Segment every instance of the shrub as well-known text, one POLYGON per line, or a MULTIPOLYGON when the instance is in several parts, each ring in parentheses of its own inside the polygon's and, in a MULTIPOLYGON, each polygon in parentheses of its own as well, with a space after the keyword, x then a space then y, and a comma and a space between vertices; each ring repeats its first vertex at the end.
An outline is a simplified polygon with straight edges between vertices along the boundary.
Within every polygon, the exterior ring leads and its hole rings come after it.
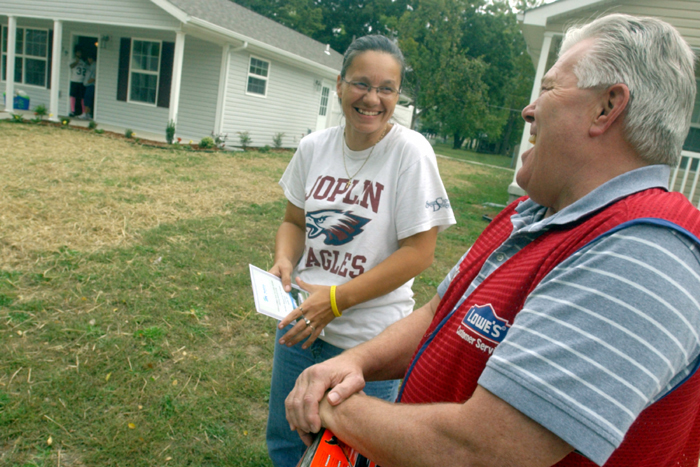
POLYGON ((199 147, 203 149, 210 149, 215 147, 216 146, 213 138, 208 136, 203 138, 202 138, 199 143, 199 147))
POLYGON ((97 134, 103 134, 104 132, 104 130, 102 129, 96 129, 93 131, 97 134))
POLYGON ((97 123, 93 120, 91 120, 88 124, 88 128, 91 130, 95 130, 97 127, 97 123))
POLYGON ((126 138, 131 138, 135 137, 135 133, 131 129, 127 129, 126 128, 125 133, 126 138))
POLYGON ((283 138, 285 135, 285 133, 281 132, 277 133, 275 133, 273 137, 273 141, 274 147, 279 150, 282 146, 283 142, 283 138))
POLYGON ((41 122, 42 120, 42 118, 38 117, 34 117, 36 118, 31 119, 31 122, 35 124, 37 124, 41 122))
POLYGON ((40 120, 47 115, 47 111, 46 107, 43 104, 37 105, 34 110, 34 115, 40 119, 40 120))
POLYGON ((269 145, 262 146, 264 147, 259 148, 259 152, 263 153, 267 153, 270 152, 271 148, 269 145))
POLYGON ((238 132, 240 144, 243 150, 246 151, 252 142, 252 139, 248 131, 243 131, 245 132, 238 132))
POLYGON ((60 120, 62 128, 65 128, 69 126, 71 120, 70 117, 62 117, 60 120))
POLYGON ((176 126, 174 121, 170 120, 167 125, 166 128, 166 140, 168 144, 172 144, 175 136, 176 126))
POLYGON ((23 123, 24 121, 22 114, 11 114, 12 116, 12 121, 16 123, 23 123))
POLYGON ((212 132, 211 135, 217 148, 221 149, 225 149, 225 144, 229 134, 217 133, 212 132))

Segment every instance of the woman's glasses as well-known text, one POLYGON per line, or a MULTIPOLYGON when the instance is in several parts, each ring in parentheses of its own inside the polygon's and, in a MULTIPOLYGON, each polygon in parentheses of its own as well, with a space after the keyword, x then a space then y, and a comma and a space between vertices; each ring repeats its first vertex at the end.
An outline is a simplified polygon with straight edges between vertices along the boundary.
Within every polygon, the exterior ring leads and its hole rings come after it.
POLYGON ((363 94, 371 92, 372 89, 376 89, 379 96, 384 97, 392 97, 399 94, 400 90, 389 86, 372 86, 362 81, 348 81, 343 78, 341 78, 343 82, 348 84, 359 94, 363 94))

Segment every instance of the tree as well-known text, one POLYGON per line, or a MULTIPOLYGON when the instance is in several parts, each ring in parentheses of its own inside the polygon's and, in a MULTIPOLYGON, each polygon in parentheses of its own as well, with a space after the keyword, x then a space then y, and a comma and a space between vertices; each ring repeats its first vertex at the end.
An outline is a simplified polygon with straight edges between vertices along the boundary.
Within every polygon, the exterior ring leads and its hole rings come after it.
MULTIPOLYGON (((496 0, 485 5, 481 8, 467 12, 464 24, 465 28, 462 44, 463 49, 468 56, 482 59, 487 65, 484 75, 484 81, 488 87, 488 97, 489 115, 500 122, 500 130, 487 132, 486 140, 494 145, 494 152, 505 154, 510 153, 512 147, 517 141, 517 131, 523 124, 520 114, 520 109, 527 105, 535 70, 526 51, 526 45, 517 22, 515 13, 507 0, 496 0)), ((542 0, 520 0, 520 4, 535 5, 542 0)))
POLYGON ((398 24, 398 36, 411 70, 406 84, 415 98, 415 105, 422 110, 421 121, 434 129, 439 127, 441 135, 453 137, 454 147, 459 149, 466 138, 493 143, 497 152, 509 152, 520 121, 518 109, 525 105, 532 81, 533 67, 526 61, 525 45, 513 11, 505 0, 487 2, 483 0, 424 0, 417 4, 417 8, 404 14, 398 24))

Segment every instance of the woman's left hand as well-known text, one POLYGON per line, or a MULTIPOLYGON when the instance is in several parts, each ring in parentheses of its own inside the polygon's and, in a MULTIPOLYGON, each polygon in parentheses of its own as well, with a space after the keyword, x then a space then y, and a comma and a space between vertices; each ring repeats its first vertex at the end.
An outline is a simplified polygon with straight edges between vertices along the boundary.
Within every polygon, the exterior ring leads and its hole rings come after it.
POLYGON ((309 284, 296 277, 296 281, 299 286, 310 293, 309 297, 297 308, 287 315, 278 325, 279 329, 282 329, 295 320, 297 320, 296 324, 286 333, 282 337, 279 342, 282 345, 292 346, 305 339, 307 339, 302 346, 305 350, 313 343, 320 334, 324 327, 335 318, 330 303, 330 287, 309 284))

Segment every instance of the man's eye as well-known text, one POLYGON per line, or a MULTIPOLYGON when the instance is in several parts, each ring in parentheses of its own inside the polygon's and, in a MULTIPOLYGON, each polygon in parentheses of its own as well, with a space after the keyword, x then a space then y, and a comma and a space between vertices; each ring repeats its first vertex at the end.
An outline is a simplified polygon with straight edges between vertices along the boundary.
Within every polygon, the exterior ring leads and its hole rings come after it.
POLYGON ((367 90, 369 87, 369 85, 363 82, 355 82, 353 83, 355 87, 361 90, 367 90))
POLYGON ((378 90, 379 93, 389 95, 389 94, 393 94, 395 91, 393 88, 389 87, 379 87, 378 90))

